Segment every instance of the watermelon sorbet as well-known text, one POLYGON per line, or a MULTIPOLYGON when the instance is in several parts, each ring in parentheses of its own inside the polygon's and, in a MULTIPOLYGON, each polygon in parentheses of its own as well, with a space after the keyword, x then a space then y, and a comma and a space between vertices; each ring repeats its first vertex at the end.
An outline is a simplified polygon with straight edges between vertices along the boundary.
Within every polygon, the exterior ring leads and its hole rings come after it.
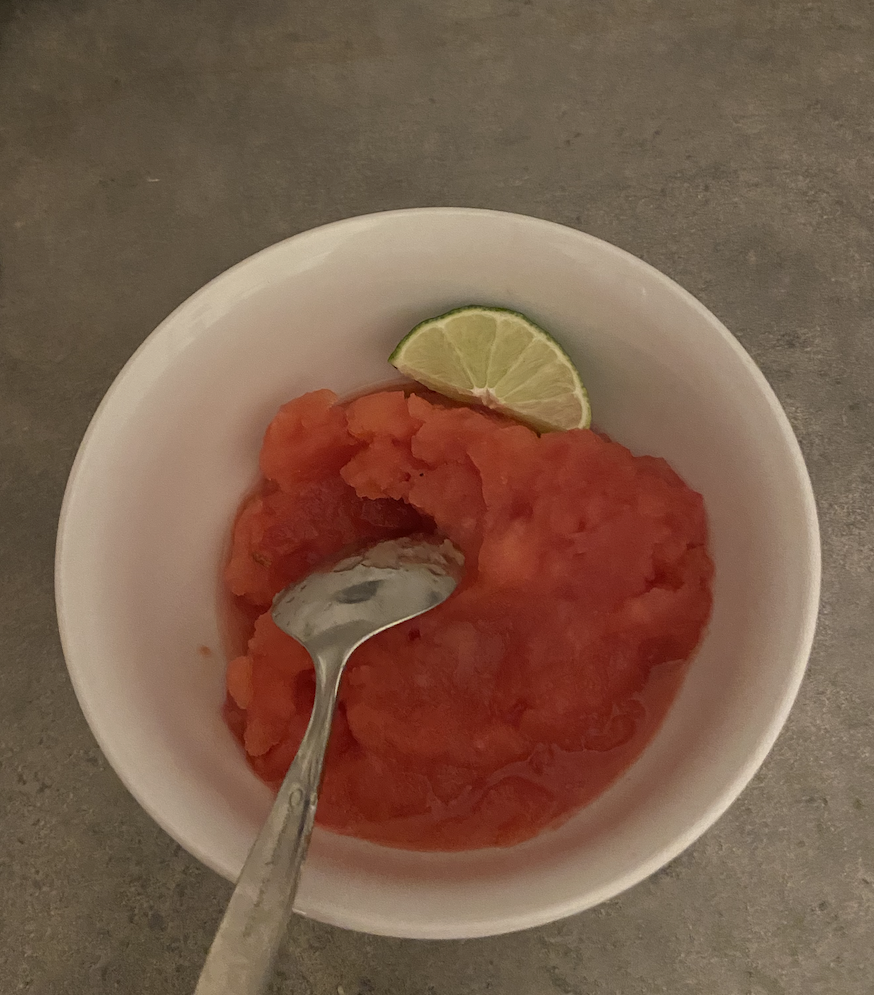
POLYGON ((343 680, 317 816, 322 827, 387 845, 422 850, 453 850, 513 845, 557 824, 600 793, 639 755, 665 715, 710 615, 712 574, 703 501, 662 459, 635 455, 592 429, 539 434, 496 414, 401 390, 378 391, 343 405, 329 390, 303 395, 282 407, 266 431, 260 459, 263 480, 238 513, 225 578, 238 618, 245 619, 244 651, 228 664, 225 715, 259 777, 278 787, 299 746, 314 700, 314 673, 307 651, 273 624, 269 609, 273 596, 324 561, 360 546, 415 533, 435 532, 452 540, 467 558, 464 580, 444 605, 372 638, 353 654, 343 680))

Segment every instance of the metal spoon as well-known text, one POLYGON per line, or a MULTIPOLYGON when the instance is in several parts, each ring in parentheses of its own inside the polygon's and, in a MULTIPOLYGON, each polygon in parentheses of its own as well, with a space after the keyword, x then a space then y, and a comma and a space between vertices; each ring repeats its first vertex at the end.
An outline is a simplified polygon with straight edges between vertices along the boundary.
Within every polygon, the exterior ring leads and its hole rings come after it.
POLYGON ((270 979, 276 955, 289 921, 313 825, 323 766, 341 675, 352 652, 370 637, 398 623, 420 615, 447 599, 459 582, 464 559, 451 543, 427 537, 386 541, 282 591, 273 602, 272 616, 277 625, 309 650, 316 671, 316 696, 308 728, 267 820, 249 854, 205 963, 194 995, 261 995, 270 979))

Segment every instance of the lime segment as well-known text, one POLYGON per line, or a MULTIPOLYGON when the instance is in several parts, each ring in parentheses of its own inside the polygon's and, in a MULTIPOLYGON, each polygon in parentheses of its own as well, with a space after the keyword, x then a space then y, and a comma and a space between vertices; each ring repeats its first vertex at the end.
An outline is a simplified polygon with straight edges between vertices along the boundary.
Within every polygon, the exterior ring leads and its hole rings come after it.
POLYGON ((469 305, 420 323, 396 347, 389 360, 400 372, 436 391, 457 400, 478 403, 524 422, 540 431, 563 430, 589 427, 591 419, 588 397, 573 363, 553 337, 520 313, 500 308, 469 305))

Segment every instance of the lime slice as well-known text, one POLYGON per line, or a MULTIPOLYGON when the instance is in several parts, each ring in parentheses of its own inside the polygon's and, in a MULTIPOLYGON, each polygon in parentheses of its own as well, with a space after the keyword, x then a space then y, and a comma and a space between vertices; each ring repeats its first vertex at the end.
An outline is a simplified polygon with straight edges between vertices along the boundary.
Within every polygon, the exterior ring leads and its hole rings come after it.
POLYGON ((501 308, 468 305, 420 323, 401 341, 389 358, 389 362, 402 373, 435 391, 456 400, 478 403, 524 422, 540 431, 563 430, 589 427, 591 419, 588 397, 573 363, 554 338, 522 314, 501 308))

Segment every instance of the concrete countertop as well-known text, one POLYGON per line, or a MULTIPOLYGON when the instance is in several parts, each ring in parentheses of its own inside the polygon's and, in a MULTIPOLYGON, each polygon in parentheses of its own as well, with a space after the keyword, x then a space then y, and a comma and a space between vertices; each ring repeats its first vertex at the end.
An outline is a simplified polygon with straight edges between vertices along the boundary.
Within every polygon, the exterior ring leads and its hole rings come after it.
POLYGON ((694 293, 732 329, 772 382, 800 438, 820 505, 825 565, 821 621, 807 679, 777 746, 746 793, 702 840, 653 878, 588 914, 520 935, 456 944, 377 939, 296 920, 274 991, 306 995, 698 995, 868 995, 874 973, 874 783, 871 765, 874 706, 872 571, 874 567, 874 12, 870 0, 445 0, 296 0, 174 2, 163 0, 1 0, 0 28, 0 729, 0 992, 36 995, 190 993, 230 888, 175 845, 130 798, 96 748, 68 683, 54 621, 52 566, 55 527, 65 480, 88 419, 124 361, 167 312, 211 277, 262 246, 326 221, 392 207, 446 204, 492 207, 545 217, 595 234, 646 259, 694 293))

